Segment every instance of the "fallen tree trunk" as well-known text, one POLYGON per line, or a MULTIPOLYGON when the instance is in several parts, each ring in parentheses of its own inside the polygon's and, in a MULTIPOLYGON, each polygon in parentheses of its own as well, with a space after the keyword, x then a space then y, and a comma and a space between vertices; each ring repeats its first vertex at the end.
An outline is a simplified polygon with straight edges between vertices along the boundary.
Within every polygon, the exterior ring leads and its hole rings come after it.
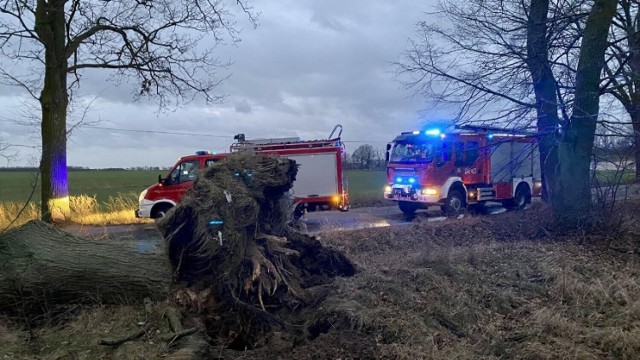
POLYGON ((165 299, 170 292, 172 280, 169 261, 165 253, 155 254, 133 252, 126 244, 80 238, 53 227, 41 221, 32 221, 23 226, 0 235, 0 311, 6 312, 47 310, 49 304, 92 303, 118 304, 139 302, 146 297, 156 300, 165 299))

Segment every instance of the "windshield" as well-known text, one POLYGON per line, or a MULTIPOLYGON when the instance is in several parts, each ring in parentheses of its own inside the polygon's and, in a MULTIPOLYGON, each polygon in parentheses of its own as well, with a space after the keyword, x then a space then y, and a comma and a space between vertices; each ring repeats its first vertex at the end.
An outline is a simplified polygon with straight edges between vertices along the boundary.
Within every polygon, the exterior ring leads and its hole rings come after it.
POLYGON ((434 144, 430 143, 395 143, 390 154, 390 162, 407 162, 428 163, 432 161, 434 156, 434 144))

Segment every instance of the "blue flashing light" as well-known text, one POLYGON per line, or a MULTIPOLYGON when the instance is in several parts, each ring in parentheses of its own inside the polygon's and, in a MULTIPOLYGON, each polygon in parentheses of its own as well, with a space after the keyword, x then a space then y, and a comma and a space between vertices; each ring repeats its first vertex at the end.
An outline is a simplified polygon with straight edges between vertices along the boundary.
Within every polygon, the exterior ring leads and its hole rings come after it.
POLYGON ((427 130, 423 133, 426 135, 435 136, 437 136, 441 134, 441 131, 438 129, 429 129, 431 130, 427 130))
POLYGON ((493 139, 494 135, 491 133, 490 132, 487 136, 488 139, 491 140, 493 139))
POLYGON ((397 177, 396 180, 397 183, 402 183, 403 181, 404 180, 400 177, 397 177))
POLYGON ((408 179, 408 182, 412 184, 416 182, 416 179, 412 177, 408 179))
POLYGON ((420 131, 416 130, 415 130, 411 133, 414 135, 419 135, 420 133, 420 131))
POLYGON ((207 224, 212 225, 221 225, 225 223, 221 220, 212 220, 207 224))

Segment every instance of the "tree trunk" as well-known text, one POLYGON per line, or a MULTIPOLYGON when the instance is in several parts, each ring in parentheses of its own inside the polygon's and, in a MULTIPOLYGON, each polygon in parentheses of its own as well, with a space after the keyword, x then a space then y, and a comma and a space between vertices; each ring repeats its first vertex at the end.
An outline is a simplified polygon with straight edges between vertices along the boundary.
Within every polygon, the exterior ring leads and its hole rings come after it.
POLYGON ((45 49, 45 73, 44 84, 39 101, 41 105, 42 115, 41 135, 42 139, 42 153, 40 169, 42 179, 41 194, 41 216, 44 221, 51 222, 68 220, 70 214, 68 192, 66 141, 66 118, 68 105, 67 82, 66 29, 64 6, 65 0, 52 0, 46 3, 42 1, 37 4, 35 29, 44 45, 45 49))
POLYGON ((527 64, 531 74, 536 99, 537 121, 537 128, 540 139, 539 146, 543 188, 543 200, 549 200, 553 191, 557 176, 557 134, 559 122, 555 79, 551 70, 548 57, 547 22, 549 6, 549 0, 533 0, 531 4, 527 27, 527 64))
MULTIPOLYGON (((625 107, 630 116, 632 123, 634 148, 635 172, 635 182, 640 182, 640 21, 639 14, 636 12, 632 19, 632 1, 624 1, 622 4, 625 12, 632 21, 633 25, 627 28, 627 40, 629 48, 629 52, 628 65, 630 69, 630 75, 628 83, 626 86, 628 90, 628 95, 619 98, 625 107)), ((624 94, 624 91, 619 92, 624 94)))
POLYGON ((608 45, 607 41, 608 31, 615 13, 617 4, 617 0, 596 0, 587 20, 582 41, 576 76, 575 97, 572 116, 563 133, 563 138, 558 146, 559 174, 556 191, 552 194, 552 203, 556 218, 566 221, 581 223, 588 218, 591 208, 590 169, 590 161, 592 154, 599 107, 600 90, 599 86, 601 73, 605 62, 604 54, 608 45))
POLYGON ((62 304, 95 302, 114 304, 139 302, 146 297, 157 300, 166 298, 171 288, 171 272, 168 257, 164 254, 139 253, 122 243, 92 240, 76 237, 40 221, 33 221, 21 227, 0 235, 0 311, 14 312, 27 311, 46 311, 46 307, 52 304, 62 304))
MULTIPOLYGON (((630 112, 632 122, 633 134, 634 149, 635 171, 635 182, 640 184, 640 101, 636 106, 634 103, 634 108, 639 109, 633 112, 630 112)), ((637 93, 638 97, 640 98, 640 93, 637 93)))

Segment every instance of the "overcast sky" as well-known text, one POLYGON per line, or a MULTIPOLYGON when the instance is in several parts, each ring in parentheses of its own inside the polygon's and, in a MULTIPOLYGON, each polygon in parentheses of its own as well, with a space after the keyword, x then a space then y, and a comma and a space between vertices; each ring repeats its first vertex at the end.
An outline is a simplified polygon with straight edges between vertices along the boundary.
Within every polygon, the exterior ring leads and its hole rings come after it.
MULTIPOLYGON (((427 107, 425 100, 404 89, 395 79, 390 63, 399 59, 414 34, 414 24, 425 17, 424 12, 432 10, 433 1, 395 0, 379 1, 361 0, 343 1, 281 0, 275 1, 255 0, 251 3, 260 14, 256 30, 241 14, 236 17, 242 41, 235 46, 217 47, 217 56, 234 63, 224 75, 231 75, 219 89, 219 93, 229 95, 223 104, 206 106, 194 103, 168 113, 158 114, 155 103, 133 103, 127 83, 118 87, 108 82, 108 73, 98 72, 83 75, 80 91, 85 103, 92 102, 84 121, 90 121, 90 126, 75 128, 71 134, 68 146, 68 165, 96 168, 146 166, 171 166, 178 157, 200 150, 226 152, 236 133, 245 133, 247 138, 284 137, 298 136, 305 140, 326 138, 336 124, 344 125, 342 136, 349 152, 367 142, 380 149, 398 133, 419 127, 424 118, 442 118, 448 115, 434 111, 420 112, 427 107), (186 133, 190 135, 178 135, 169 133, 186 133)), ((24 114, 29 107, 20 88, 0 88, 0 138, 12 145, 18 156, 10 162, 0 158, 0 166, 36 166, 39 160, 39 127, 14 124, 15 119, 24 122, 24 114)))

